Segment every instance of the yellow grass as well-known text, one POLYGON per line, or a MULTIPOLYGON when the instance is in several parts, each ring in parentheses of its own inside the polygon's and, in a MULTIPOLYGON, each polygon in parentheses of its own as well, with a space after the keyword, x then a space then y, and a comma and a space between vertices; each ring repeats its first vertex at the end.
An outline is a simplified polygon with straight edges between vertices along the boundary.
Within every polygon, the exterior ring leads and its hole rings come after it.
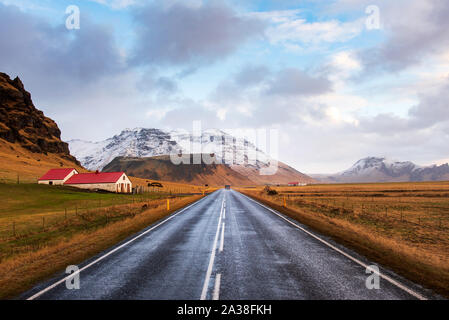
POLYGON ((165 193, 172 194, 186 194, 195 193, 212 192, 216 190, 216 187, 209 187, 194 185, 179 183, 163 181, 156 180, 146 179, 135 177, 130 177, 133 186, 138 186, 143 187, 144 191, 165 193), (162 188, 156 187, 148 187, 148 183, 157 182, 162 184, 162 188))
POLYGON ((12 144, 0 138, 0 182, 6 183, 17 182, 18 179, 21 183, 35 183, 39 177, 46 173, 49 169, 62 167, 75 168, 80 172, 86 172, 86 170, 81 167, 76 165, 72 162, 60 157, 59 155, 48 153, 48 155, 33 153, 23 148, 17 144, 12 144))
POLYGON ((374 260, 389 266, 399 273, 417 282, 432 288, 449 297, 449 182, 431 182, 425 183, 349 184, 345 185, 314 185, 302 187, 273 187, 279 194, 268 196, 262 187, 241 189, 242 192, 264 202, 325 234, 329 235, 374 260))
POLYGON ((67 265, 77 264, 111 246, 173 212, 201 198, 201 196, 191 196, 171 200, 170 211, 166 210, 165 201, 158 203, 150 203, 150 208, 142 212, 140 204, 131 205, 126 211, 131 213, 128 218, 117 221, 110 221, 98 229, 78 232, 67 238, 59 240, 39 249, 16 255, 0 263, 0 298, 11 298, 30 288, 37 283, 44 280, 59 271, 64 270, 67 265))

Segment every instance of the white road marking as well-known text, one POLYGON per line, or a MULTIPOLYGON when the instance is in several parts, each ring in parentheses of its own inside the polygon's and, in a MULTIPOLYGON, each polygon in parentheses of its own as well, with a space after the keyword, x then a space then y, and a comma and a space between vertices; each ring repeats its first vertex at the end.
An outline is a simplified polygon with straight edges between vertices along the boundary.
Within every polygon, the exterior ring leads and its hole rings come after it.
POLYGON ((219 235, 221 224, 224 206, 224 196, 223 199, 218 222, 217 229, 214 241, 208 267, 205 278, 200 299, 201 300, 205 300, 207 296, 207 293, 212 272, 214 262, 219 235))
POLYGON ((35 294, 26 300, 33 300, 37 298, 47 292, 53 289, 59 285, 65 282, 65 281, 74 277, 78 274, 99 262, 103 260, 107 257, 138 239, 152 231, 175 217, 191 207, 203 201, 206 197, 191 204, 180 211, 172 215, 156 225, 119 246, 85 266, 77 271, 51 285, 35 294))
MULTIPOLYGON (((293 222, 283 216, 276 211, 249 197, 243 194, 241 194, 245 197, 268 210, 275 214, 290 224, 294 226, 327 246, 348 258, 349 259, 365 268, 368 268, 368 265, 338 248, 326 241, 293 222)), ((427 298, 409 288, 388 276, 380 272, 372 270, 382 278, 387 281, 406 292, 420 300, 428 300, 427 298)))
POLYGON ((226 218, 226 208, 224 208, 223 219, 224 221, 226 218))
POLYGON ((222 227, 221 237, 221 241, 219 251, 221 252, 223 251, 224 243, 225 226, 225 222, 223 222, 222 227))
POLYGON ((221 275, 220 273, 216 275, 214 288, 213 295, 213 300, 219 300, 220 288, 221 279, 221 275))

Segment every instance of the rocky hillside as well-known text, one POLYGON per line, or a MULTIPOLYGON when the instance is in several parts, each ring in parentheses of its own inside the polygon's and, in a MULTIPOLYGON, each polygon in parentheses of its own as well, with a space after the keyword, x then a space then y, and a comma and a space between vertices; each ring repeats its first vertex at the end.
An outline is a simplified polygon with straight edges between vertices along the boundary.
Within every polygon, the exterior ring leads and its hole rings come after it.
POLYGON ((35 108, 32 101, 30 93, 26 91, 22 82, 18 77, 13 80, 6 74, 0 72, 0 139, 4 139, 8 142, 19 146, 34 153, 38 153, 47 154, 47 153, 58 154, 60 157, 77 163, 76 159, 70 155, 68 144, 62 141, 60 137, 61 133, 56 123, 51 119, 45 116, 42 111, 35 108))
POLYGON ((409 161, 402 162, 390 160, 383 157, 368 157, 358 161, 349 169, 337 174, 329 175, 311 175, 316 179, 322 182, 340 183, 363 182, 409 182, 432 181, 440 181, 449 180, 449 164, 428 166, 427 167, 419 166, 409 161))

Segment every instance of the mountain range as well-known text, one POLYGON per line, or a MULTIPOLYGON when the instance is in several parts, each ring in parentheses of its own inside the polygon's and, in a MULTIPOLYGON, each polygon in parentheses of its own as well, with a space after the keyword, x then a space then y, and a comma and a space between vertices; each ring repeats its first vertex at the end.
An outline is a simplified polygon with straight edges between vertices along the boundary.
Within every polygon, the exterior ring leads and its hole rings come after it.
POLYGON ((409 182, 432 181, 438 181, 449 180, 449 164, 426 166, 420 166, 408 161, 396 161, 383 157, 367 157, 358 161, 350 168, 342 172, 334 174, 311 174, 310 176, 321 182, 328 183, 353 183, 384 182, 409 182))
POLYGON ((122 170, 130 174, 145 178, 199 184, 207 183, 211 184, 216 183, 260 184, 273 183, 285 184, 292 181, 304 183, 315 182, 312 178, 283 163, 278 162, 278 171, 273 175, 260 175, 261 170, 269 168, 271 161, 270 157, 246 139, 235 137, 223 131, 215 129, 204 130, 197 136, 181 130, 167 131, 151 128, 136 128, 134 129, 125 129, 121 133, 103 141, 95 142, 76 140, 69 141, 70 152, 89 170, 122 170), (186 154, 202 154, 213 155, 218 163, 206 168, 204 163, 187 165, 176 168, 171 162, 169 157, 161 157, 179 153, 186 154), (231 163, 227 164, 226 159, 232 159, 231 163), (180 168, 187 172, 181 174, 180 168), (240 158, 244 161, 234 161, 240 158), (247 161, 252 158, 256 161, 247 161), (173 171, 179 173, 174 175, 173 171))
POLYGON ((68 144, 60 139, 61 133, 55 121, 47 117, 33 105, 30 92, 25 90, 24 85, 18 77, 11 79, 6 73, 0 73, 0 180, 15 180, 20 176, 33 181, 48 168, 66 166, 84 170, 79 163, 89 170, 124 171, 128 174, 150 179, 199 184, 285 184, 290 182, 311 183, 317 182, 330 183, 433 181, 449 180, 449 164, 420 166, 408 161, 395 161, 382 157, 369 157, 359 160, 350 169, 334 174, 322 174, 306 175, 283 163, 278 161, 278 170, 274 175, 268 176, 260 175, 261 170, 268 168, 272 159, 250 142, 242 138, 238 138, 216 129, 202 131, 200 136, 177 130, 168 131, 142 128, 128 129, 104 141, 94 142, 79 140, 71 140, 68 144), (188 165, 176 165, 171 162, 169 155, 175 153, 200 153, 214 156, 218 164, 207 165, 203 163, 188 165), (238 163, 224 164, 224 159, 244 159, 238 163), (251 163, 248 158, 258 160, 251 163))

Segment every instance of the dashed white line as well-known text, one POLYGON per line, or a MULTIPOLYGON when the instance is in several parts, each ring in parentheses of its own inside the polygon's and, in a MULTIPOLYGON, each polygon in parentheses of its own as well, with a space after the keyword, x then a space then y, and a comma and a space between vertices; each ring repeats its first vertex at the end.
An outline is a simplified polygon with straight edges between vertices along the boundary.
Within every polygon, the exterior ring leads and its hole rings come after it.
POLYGON ((213 243, 212 250, 204 282, 201 295, 200 300, 205 300, 207 296, 207 293, 214 263, 217 245, 221 224, 224 206, 225 200, 224 196, 223 199, 219 217, 217 229, 214 241, 213 243))
MULTIPOLYGON (((326 241, 286 218, 273 209, 272 209, 249 197, 243 194, 243 196, 261 206, 275 214, 287 222, 319 241, 334 250, 356 263, 365 268, 368 268, 368 265, 338 248, 326 241)), ((385 280, 420 300, 428 300, 427 298, 409 288, 386 275, 380 272, 373 270, 371 270, 385 280)))
POLYGON ((221 239, 219 251, 222 252, 224 247, 224 242, 225 226, 225 222, 223 222, 222 226, 221 239))
POLYGON ((220 273, 216 275, 214 288, 213 295, 213 300, 219 300, 220 288, 221 279, 221 275, 220 273))
POLYGON ((152 231, 160 226, 165 223, 169 221, 186 210, 195 205, 207 198, 204 198, 195 202, 169 217, 151 228, 131 239, 125 243, 119 246, 85 266, 77 271, 47 287, 27 299, 28 300, 33 300, 37 298, 47 292, 53 289, 67 280, 72 279, 78 274, 99 262, 103 260, 109 256, 114 253, 133 242, 152 231))

